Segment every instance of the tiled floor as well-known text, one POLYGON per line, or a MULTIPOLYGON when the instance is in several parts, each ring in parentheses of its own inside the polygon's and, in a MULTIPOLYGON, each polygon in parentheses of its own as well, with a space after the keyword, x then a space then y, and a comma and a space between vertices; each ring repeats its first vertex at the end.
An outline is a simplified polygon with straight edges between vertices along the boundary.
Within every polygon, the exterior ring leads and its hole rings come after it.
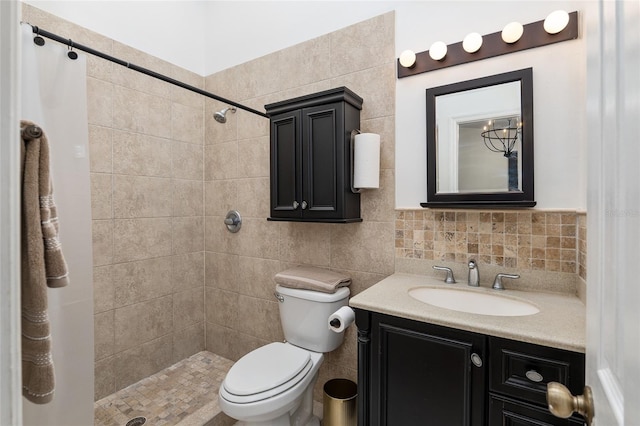
POLYGON ((145 426, 179 425, 184 426, 200 426, 205 424, 228 423, 223 421, 215 423, 214 419, 220 412, 217 400, 219 387, 233 362, 204 350, 132 385, 94 403, 94 426, 125 426, 129 420, 141 416, 147 418, 145 426))

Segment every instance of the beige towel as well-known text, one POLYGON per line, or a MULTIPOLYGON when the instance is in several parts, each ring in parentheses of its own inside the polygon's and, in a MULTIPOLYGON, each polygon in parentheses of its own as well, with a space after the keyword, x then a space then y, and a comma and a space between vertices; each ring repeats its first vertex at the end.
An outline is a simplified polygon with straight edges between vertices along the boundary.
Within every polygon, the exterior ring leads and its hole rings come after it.
POLYGON ((21 261, 22 348, 22 371, 23 395, 29 400, 36 403, 46 403, 52 400, 55 387, 53 364, 51 354, 50 326, 47 311, 47 287, 62 287, 68 284, 67 266, 61 251, 58 235, 58 223, 56 207, 53 202, 49 168, 49 148, 47 138, 39 126, 27 121, 21 121, 22 136, 21 141, 22 172, 21 261))
POLYGON ((309 266, 299 266, 277 273, 274 278, 277 284, 285 287, 312 290, 328 293, 335 293, 338 288, 348 286, 351 282, 351 277, 328 270, 309 266))

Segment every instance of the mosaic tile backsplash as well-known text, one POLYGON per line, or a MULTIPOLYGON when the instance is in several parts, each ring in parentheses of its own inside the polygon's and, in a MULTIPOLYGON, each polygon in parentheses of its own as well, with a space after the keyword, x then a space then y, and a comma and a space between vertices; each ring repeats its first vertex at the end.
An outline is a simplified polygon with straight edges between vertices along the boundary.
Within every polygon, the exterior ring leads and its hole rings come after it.
POLYGON ((489 264, 524 270, 532 270, 574 273, 579 272, 582 279, 586 278, 586 224, 585 215, 574 212, 558 211, 491 211, 431 210, 396 211, 395 235, 396 257, 461 262, 474 258, 480 263, 489 264))

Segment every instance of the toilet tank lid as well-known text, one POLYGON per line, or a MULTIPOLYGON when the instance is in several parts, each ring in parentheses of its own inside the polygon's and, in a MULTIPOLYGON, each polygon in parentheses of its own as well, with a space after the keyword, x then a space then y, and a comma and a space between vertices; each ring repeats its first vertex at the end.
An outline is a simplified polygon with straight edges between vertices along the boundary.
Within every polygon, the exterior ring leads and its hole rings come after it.
POLYGON ((301 289, 290 288, 277 285, 275 290, 280 294, 301 299, 323 303, 330 303, 339 301, 349 297, 350 291, 348 287, 339 287, 335 293, 326 293, 301 289))

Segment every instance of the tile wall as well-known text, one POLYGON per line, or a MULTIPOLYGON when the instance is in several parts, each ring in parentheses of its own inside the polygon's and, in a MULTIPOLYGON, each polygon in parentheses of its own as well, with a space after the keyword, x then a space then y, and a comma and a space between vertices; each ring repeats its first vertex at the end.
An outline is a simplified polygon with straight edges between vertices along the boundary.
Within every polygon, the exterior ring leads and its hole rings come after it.
MULTIPOLYGON (((204 349, 204 184, 204 101, 202 97, 92 56, 87 56, 87 75, 93 230, 95 341, 95 398, 99 399, 204 349)), ((23 3, 23 20, 101 51, 202 88, 203 78, 41 11, 23 3)))
POLYGON ((415 211, 396 211, 396 256, 403 258, 412 258, 466 263, 470 258, 474 258, 481 264, 487 264, 519 269, 558 272, 577 273, 577 237, 578 217, 575 212, 529 211, 495 211, 434 210, 426 209, 415 211))
MULTIPOLYGON (((338 224, 271 222, 265 220, 269 215, 269 121, 240 110, 221 125, 212 119, 213 112, 223 108, 225 104, 206 100, 205 160, 206 346, 208 350, 231 359, 237 359, 247 352, 268 342, 283 339, 276 300, 273 295, 275 273, 296 264, 310 264, 343 272, 353 277, 352 292, 358 292, 394 272, 394 140, 395 104, 394 13, 389 13, 206 77, 206 90, 263 111, 265 104, 345 85, 365 99, 361 113, 361 131, 382 134, 381 189, 362 193, 362 223, 338 224), (229 233, 223 223, 224 216, 229 209, 237 209, 243 217, 242 230, 236 234, 229 233)), ((333 377, 356 378, 356 348, 355 327, 347 335, 348 344, 326 356, 319 383, 333 377)))

